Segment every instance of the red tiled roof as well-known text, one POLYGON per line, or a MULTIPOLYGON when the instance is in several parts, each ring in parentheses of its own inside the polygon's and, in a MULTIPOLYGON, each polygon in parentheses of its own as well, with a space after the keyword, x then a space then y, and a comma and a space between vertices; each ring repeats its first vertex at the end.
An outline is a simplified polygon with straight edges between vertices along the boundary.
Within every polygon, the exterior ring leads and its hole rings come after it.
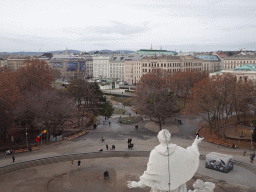
POLYGON ((220 58, 224 58, 229 56, 228 55, 222 52, 216 52, 216 53, 220 58))

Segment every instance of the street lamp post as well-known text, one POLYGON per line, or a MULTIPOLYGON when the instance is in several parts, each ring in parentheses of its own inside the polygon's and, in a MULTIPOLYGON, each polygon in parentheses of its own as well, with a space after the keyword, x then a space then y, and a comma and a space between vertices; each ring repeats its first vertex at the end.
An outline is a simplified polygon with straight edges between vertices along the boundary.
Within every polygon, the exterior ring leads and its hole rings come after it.
POLYGON ((253 150, 252 144, 252 140, 253 130, 251 130, 251 150, 253 150))
POLYGON ((28 139, 27 126, 27 122, 26 125, 26 144, 28 150, 28 139))

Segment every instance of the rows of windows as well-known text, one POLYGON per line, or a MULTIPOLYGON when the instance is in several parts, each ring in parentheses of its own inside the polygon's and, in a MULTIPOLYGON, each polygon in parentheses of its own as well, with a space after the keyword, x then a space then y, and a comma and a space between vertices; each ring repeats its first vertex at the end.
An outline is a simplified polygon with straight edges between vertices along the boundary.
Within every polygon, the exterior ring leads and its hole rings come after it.
POLYGON ((152 63, 142 63, 142 67, 161 67, 159 66, 164 67, 180 67, 181 66, 180 63, 160 63, 154 62, 156 63, 150 62, 152 63))
POLYGON ((232 63, 230 64, 235 63, 242 63, 247 64, 248 62, 248 64, 251 63, 251 64, 256 62, 254 61, 256 60, 252 61, 225 61, 225 63, 232 63))
POLYGON ((124 66, 124 64, 110 64, 110 66, 124 66))
MULTIPOLYGON (((183 70, 180 68, 178 69, 166 69, 166 71, 170 73, 173 73, 178 72, 183 70)), ((184 71, 201 71, 201 68, 184 68, 184 71)), ((157 69, 143 69, 142 73, 143 72, 145 73, 150 72, 156 72, 157 69)))

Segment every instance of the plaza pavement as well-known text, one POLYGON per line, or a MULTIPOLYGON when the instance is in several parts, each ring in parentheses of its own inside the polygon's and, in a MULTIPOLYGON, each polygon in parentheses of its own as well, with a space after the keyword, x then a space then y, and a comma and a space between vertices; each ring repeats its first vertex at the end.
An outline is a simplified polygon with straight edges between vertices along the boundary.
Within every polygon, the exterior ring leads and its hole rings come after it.
MULTIPOLYGON (((43 145, 40 150, 25 153, 15 154, 16 159, 15 163, 65 154, 76 153, 97 152, 98 147, 102 148, 105 152, 105 146, 107 143, 110 147, 113 143, 116 147, 116 151, 128 151, 127 144, 127 138, 132 137, 134 145, 133 151, 150 151, 159 143, 156 137, 157 125, 144 118, 144 122, 139 122, 139 129, 138 131, 134 129, 134 125, 121 125, 117 122, 120 116, 121 115, 115 114, 110 120, 112 125, 103 124, 104 117, 99 117, 100 125, 94 130, 89 130, 89 133, 85 135, 70 141, 65 140, 47 145, 43 145), (104 136, 107 141, 103 142, 100 141, 101 136, 104 136)), ((227 174, 214 171, 204 168, 205 161, 201 160, 197 174, 201 175, 205 175, 211 178, 228 182, 254 187, 256 188, 256 175, 249 170, 239 166, 235 166, 234 170, 227 174)), ((199 121, 193 117, 179 116, 178 118, 183 119, 183 125, 172 125, 172 120, 164 125, 172 134, 171 142, 182 147, 187 147, 191 145, 194 139, 193 138, 194 131, 197 129, 196 125, 199 121)), ((243 149, 234 149, 217 145, 203 141, 199 146, 200 155, 205 155, 212 151, 232 155, 234 160, 250 164, 249 159, 249 155, 254 152, 248 150, 245 157, 243 154, 243 149)), ((0 167, 12 164, 11 156, 5 156, 1 153, 0 158, 0 167)), ((122 117, 127 116, 129 112, 133 116, 137 115, 129 107, 125 107, 126 115, 122 115, 122 117)), ((62 172, 60 167, 55 173, 54 169, 49 168, 49 174, 58 175, 62 172)), ((142 167, 145 169, 146 163, 148 158, 141 158, 140 162, 144 163, 142 167)), ((48 166, 53 168, 60 165, 54 164, 48 166)), ((113 164, 112 168, 116 166, 119 163, 113 164)), ((124 171, 123 167, 123 171, 128 174, 129 170, 124 171)), ((137 163, 133 165, 136 167, 137 163)), ((142 173, 139 172, 137 176, 142 173)), ((127 166, 131 168, 133 166, 127 166)), ((39 167, 35 169, 41 169, 39 167)), ((135 179, 139 179, 134 177, 133 177, 135 179)))

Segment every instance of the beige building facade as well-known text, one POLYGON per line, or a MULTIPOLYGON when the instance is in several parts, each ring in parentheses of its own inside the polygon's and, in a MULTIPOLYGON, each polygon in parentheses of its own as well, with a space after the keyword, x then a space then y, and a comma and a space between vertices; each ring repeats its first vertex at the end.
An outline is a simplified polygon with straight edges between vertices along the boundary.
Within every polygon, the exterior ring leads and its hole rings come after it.
POLYGON ((143 75, 142 70, 141 60, 143 57, 143 55, 138 55, 136 56, 129 56, 125 59, 124 68, 124 81, 128 83, 129 84, 137 84, 139 81, 142 75, 143 75))
POLYGON ((193 56, 162 56, 160 57, 145 57, 141 60, 142 66, 142 73, 143 75, 149 72, 155 72, 155 70, 159 68, 165 70, 169 73, 175 73, 181 71, 202 71, 203 61, 193 56))
POLYGON ((236 55, 238 56, 233 56, 224 58, 224 70, 231 70, 242 66, 248 64, 256 64, 256 55, 236 55))
POLYGON ((32 59, 31 57, 25 56, 10 56, 7 60, 7 68, 12 72, 16 71, 22 67, 24 66, 24 62, 27 60, 32 59))

